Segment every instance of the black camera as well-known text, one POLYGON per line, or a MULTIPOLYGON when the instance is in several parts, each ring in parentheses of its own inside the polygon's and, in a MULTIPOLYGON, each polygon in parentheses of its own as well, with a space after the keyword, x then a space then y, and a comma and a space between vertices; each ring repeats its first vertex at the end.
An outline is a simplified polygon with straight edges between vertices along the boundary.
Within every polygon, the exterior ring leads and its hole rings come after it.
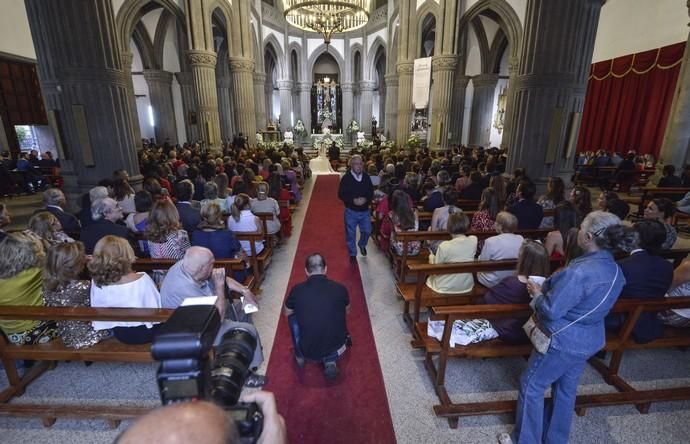
POLYGON ((246 379, 250 372, 250 366, 257 343, 257 339, 251 331, 226 323, 222 323, 216 306, 200 305, 179 307, 159 331, 152 345, 151 352, 154 359, 160 362, 157 379, 162 405, 199 400, 210 400, 222 407, 235 422, 243 442, 256 442, 261 433, 263 425, 263 415, 255 403, 239 403, 239 398, 246 379))

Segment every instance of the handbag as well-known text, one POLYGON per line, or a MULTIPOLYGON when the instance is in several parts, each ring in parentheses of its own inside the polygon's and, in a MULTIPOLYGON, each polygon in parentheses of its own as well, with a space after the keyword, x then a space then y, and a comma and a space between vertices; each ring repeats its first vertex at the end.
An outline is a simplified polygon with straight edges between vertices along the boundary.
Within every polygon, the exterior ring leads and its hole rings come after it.
POLYGON ((536 312, 532 314, 525 324, 523 325, 523 329, 527 335, 534 347, 539 353, 544 354, 547 352, 550 346, 552 337, 568 328, 574 324, 580 321, 600 307, 608 297, 614 285, 619 273, 619 268, 617 265, 616 269, 616 273, 607 292, 601 301, 594 308, 577 319, 571 322, 554 333, 550 333, 545 327, 541 325, 537 317, 536 312))

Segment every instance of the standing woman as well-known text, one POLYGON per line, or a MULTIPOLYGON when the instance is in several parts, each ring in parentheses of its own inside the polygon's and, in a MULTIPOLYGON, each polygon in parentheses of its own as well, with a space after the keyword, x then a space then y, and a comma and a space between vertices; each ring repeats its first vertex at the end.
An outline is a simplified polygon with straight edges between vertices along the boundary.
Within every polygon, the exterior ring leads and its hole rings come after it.
POLYGON ((499 442, 532 443, 567 443, 569 435, 579 379, 590 357, 602 349, 605 343, 604 319, 616 301, 625 283, 625 279, 612 254, 614 247, 629 246, 634 240, 634 234, 622 226, 618 217, 610 213, 595 210, 583 220, 578 235, 578 243, 585 254, 570 262, 566 268, 554 274, 540 286, 530 280, 526 285, 533 299, 531 304, 535 310, 534 317, 551 338, 545 354, 533 349, 526 369, 521 376, 521 384, 517 403, 516 424, 511 438, 506 434, 499 435, 499 442), (552 388, 552 402, 546 412, 544 408, 544 396, 548 387, 552 388))

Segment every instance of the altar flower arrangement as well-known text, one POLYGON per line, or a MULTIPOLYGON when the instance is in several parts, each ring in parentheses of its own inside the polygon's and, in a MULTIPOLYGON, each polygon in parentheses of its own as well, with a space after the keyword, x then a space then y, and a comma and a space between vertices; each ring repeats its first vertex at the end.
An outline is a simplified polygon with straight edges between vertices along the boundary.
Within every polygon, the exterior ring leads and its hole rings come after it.
POLYGON ((293 129, 294 133, 299 137, 303 138, 307 136, 307 132, 303 122, 301 119, 298 119, 293 129))
POLYGON ((406 145, 410 148, 415 149, 420 147, 421 146, 421 142, 418 136, 414 134, 408 138, 407 143, 406 145))
POLYGON ((360 130, 360 127, 357 121, 353 119, 350 123, 346 129, 349 134, 356 133, 360 130))
POLYGON ((359 145, 362 149, 364 152, 369 151, 372 147, 373 146, 373 142, 370 140, 364 139, 359 145))

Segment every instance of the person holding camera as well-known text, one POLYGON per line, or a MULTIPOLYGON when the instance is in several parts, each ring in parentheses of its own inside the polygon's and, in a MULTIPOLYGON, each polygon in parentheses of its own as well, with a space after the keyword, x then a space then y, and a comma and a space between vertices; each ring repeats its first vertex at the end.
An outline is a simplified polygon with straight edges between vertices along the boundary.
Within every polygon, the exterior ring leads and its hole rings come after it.
POLYGON ((326 261, 321 254, 315 253, 308 256, 305 263, 306 281, 293 287, 285 303, 285 313, 288 317, 294 347, 293 351, 296 364, 302 368, 307 360, 323 363, 326 379, 334 379, 339 372, 335 361, 342 356, 351 342, 346 323, 346 314, 349 309, 349 296, 346 287, 326 277, 327 270, 326 261))
MULTIPOLYGON (((158 408, 143 416, 127 429, 116 439, 115 444, 133 444, 149 442, 154 442, 162 444, 185 443, 227 444, 241 442, 237 428, 232 418, 218 405, 205 401, 177 403, 158 408)), ((258 444, 285 444, 287 440, 286 428, 284 418, 278 413, 275 398, 272 392, 256 391, 242 395, 241 402, 255 402, 263 415, 263 428, 257 440, 258 444)))
MULTIPOLYGON (((251 322, 251 315, 245 312, 243 307, 249 305, 258 306, 253 293, 246 287, 231 278, 226 276, 223 268, 213 269, 215 259, 212 252, 208 249, 203 247, 190 247, 182 259, 172 266, 166 275, 160 290, 163 308, 177 309, 186 298, 210 296, 217 296, 216 306, 221 316, 226 322, 249 331, 257 338, 257 345, 249 368, 255 370, 263 361, 263 354, 257 330, 251 322), (225 294, 226 285, 230 290, 241 294, 245 302, 237 301, 227 305, 225 294)), ((249 387, 261 387, 266 383, 267 377, 252 372, 244 384, 249 387)))

